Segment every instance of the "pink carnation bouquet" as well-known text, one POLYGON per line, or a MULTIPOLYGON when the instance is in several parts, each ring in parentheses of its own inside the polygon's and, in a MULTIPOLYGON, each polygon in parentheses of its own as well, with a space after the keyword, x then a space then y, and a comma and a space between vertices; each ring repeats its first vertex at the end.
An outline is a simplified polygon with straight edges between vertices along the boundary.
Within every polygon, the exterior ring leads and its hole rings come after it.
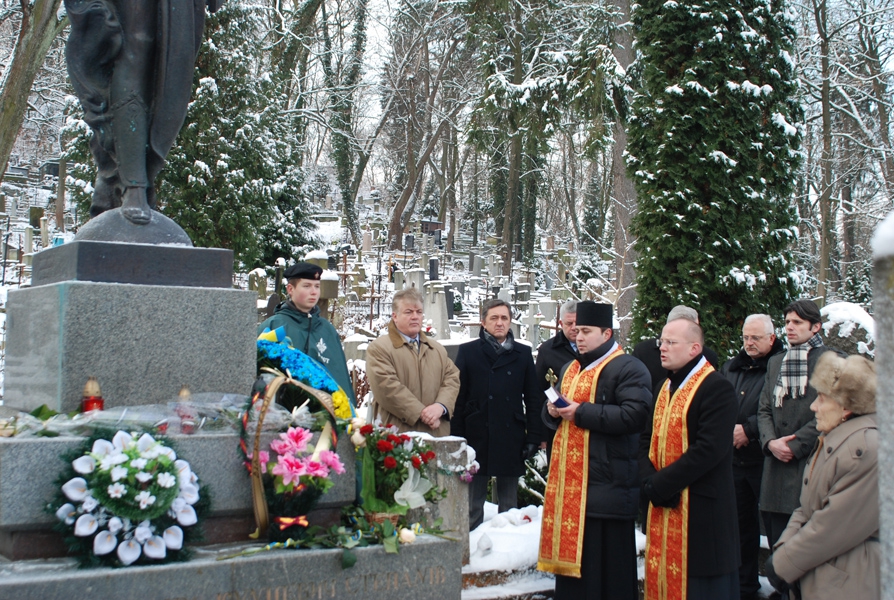
POLYGON ((291 427, 270 443, 270 451, 261 451, 258 456, 264 476, 265 492, 271 517, 268 536, 271 541, 284 541, 290 538, 300 538, 308 526, 307 515, 314 507, 321 496, 333 486, 332 473, 343 474, 346 470, 337 453, 329 449, 331 445, 325 430, 315 446, 311 444, 312 432, 299 427, 291 427))

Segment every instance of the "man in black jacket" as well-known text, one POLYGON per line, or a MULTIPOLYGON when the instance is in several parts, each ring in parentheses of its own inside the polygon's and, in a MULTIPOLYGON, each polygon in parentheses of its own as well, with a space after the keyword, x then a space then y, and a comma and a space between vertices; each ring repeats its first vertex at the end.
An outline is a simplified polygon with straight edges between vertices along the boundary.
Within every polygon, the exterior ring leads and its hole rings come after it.
POLYGON ((530 346, 514 341, 511 329, 511 308, 504 300, 492 299, 483 304, 482 326, 479 339, 459 345, 456 363, 460 376, 460 391, 456 400, 455 413, 450 422, 452 435, 464 437, 476 452, 480 468, 469 486, 470 531, 483 522, 483 511, 489 479, 496 476, 496 488, 500 513, 517 507, 518 478, 525 473, 524 461, 535 454, 544 439, 543 426, 540 416, 544 395, 537 380, 530 346))
POLYGON ((638 506, 639 484, 636 465, 639 439, 652 411, 649 373, 639 360, 623 352, 614 336, 612 304, 578 303, 577 314, 579 357, 561 372, 561 391, 570 404, 546 403, 542 416, 548 428, 557 430, 545 497, 538 568, 556 574, 555 599, 560 600, 599 599, 634 600, 638 597, 634 524, 638 506))
POLYGON ((640 440, 640 472, 643 494, 649 501, 645 570, 646 598, 662 597, 660 590, 681 590, 682 597, 691 600, 739 600, 738 569, 740 561, 734 485, 732 474, 733 437, 737 408, 734 389, 729 381, 714 370, 702 354, 703 336, 701 328, 691 321, 680 319, 669 322, 663 329, 661 339, 661 363, 671 374, 657 392, 653 418, 640 440))
MULTIPOLYGON (((547 390, 554 382, 547 379, 550 369, 554 377, 558 377, 563 367, 573 360, 577 358, 576 336, 577 336, 576 322, 578 301, 574 300, 569 300, 562 305, 559 315, 560 319, 559 328, 555 336, 543 342, 538 348, 535 366, 538 380, 543 390, 547 390)), ((547 457, 551 457, 554 429, 548 429, 546 433, 547 437, 547 457)))
POLYGON ((743 327, 743 348, 736 356, 725 363, 721 371, 731 382, 735 388, 739 409, 733 436, 733 473, 736 495, 742 563, 739 570, 740 592, 742 600, 756 598, 760 587, 758 576, 758 558, 760 542, 760 518, 758 505, 764 456, 760 444, 760 435, 757 422, 757 411, 770 357, 785 351, 781 341, 776 338, 771 317, 764 314, 752 314, 745 319, 743 327))

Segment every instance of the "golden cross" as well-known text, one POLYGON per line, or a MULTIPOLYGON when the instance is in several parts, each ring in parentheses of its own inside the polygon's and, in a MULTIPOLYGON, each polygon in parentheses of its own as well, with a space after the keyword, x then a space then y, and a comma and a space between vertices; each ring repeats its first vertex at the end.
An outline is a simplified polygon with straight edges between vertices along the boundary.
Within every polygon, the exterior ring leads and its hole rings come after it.
POLYGON ((558 379, 554 372, 551 368, 549 368, 545 377, 546 381, 548 381, 549 382, 551 386, 553 386, 557 383, 558 379))

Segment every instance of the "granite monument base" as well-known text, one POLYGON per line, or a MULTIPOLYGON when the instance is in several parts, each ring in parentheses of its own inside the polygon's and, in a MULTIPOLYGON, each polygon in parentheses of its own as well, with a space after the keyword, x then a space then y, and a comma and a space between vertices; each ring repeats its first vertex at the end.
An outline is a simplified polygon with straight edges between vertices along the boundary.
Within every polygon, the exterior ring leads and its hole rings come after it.
POLYGON ((423 535, 411 544, 402 544, 398 554, 387 554, 381 545, 354 549, 356 564, 350 569, 342 569, 342 550, 282 550, 261 552, 253 556, 218 560, 245 549, 244 545, 199 550, 192 561, 158 566, 77 570, 71 560, 33 564, 16 562, 0 566, 0 597, 21 600, 71 600, 109 598, 139 598, 143 600, 321 600, 331 598, 362 598, 366 600, 447 600, 460 598, 462 587, 460 543, 423 535))
MULTIPOLYGON (((40 437, 22 438, 0 438, 0 554, 11 560, 19 560, 65 556, 66 550, 61 535, 51 530, 56 517, 45 509, 47 504, 55 498, 59 474, 65 466, 60 457, 69 454, 83 444, 83 438, 75 437, 44 438, 40 437)), ((255 528, 249 477, 238 453, 239 436, 235 432, 200 433, 192 435, 170 435, 179 456, 188 461, 203 485, 207 485, 212 499, 212 514, 203 525, 206 543, 245 541, 255 528)), ((334 478, 335 485, 320 499, 316 511, 308 515, 312 523, 325 526, 339 522, 341 507, 354 502, 356 493, 354 448, 347 435, 340 435, 337 449, 347 472, 334 478)), ((271 433, 261 437, 264 447, 275 436, 271 433)))
POLYGON ((33 256, 32 283, 34 287, 66 281, 89 281, 109 283, 128 283, 144 285, 154 285, 231 288, 233 281, 233 251, 217 248, 196 248, 179 245, 162 245, 82 240, 76 240, 57 247, 48 248, 33 256))
POLYGON ((55 411, 68 412, 79 409, 84 384, 91 375, 98 378, 107 407, 166 402, 176 397, 183 384, 193 392, 249 393, 256 374, 256 293, 224 288, 179 287, 70 281, 10 291, 7 304, 7 336, 4 405, 29 411, 44 404, 55 411))

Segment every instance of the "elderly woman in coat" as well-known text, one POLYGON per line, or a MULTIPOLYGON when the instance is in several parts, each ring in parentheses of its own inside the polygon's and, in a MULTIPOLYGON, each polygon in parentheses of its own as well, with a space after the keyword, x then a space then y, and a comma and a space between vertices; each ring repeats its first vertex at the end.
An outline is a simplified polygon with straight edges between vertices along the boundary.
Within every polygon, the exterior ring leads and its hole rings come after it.
POLYGON ((819 393, 811 405, 821 434, 805 471, 800 498, 801 506, 795 511, 766 564, 767 576, 790 583, 799 582, 803 600, 826 599, 855 599, 868 600, 880 598, 880 569, 878 479, 878 436, 876 418, 876 374, 874 364, 859 355, 845 359, 829 351, 818 362, 810 383, 819 393))

